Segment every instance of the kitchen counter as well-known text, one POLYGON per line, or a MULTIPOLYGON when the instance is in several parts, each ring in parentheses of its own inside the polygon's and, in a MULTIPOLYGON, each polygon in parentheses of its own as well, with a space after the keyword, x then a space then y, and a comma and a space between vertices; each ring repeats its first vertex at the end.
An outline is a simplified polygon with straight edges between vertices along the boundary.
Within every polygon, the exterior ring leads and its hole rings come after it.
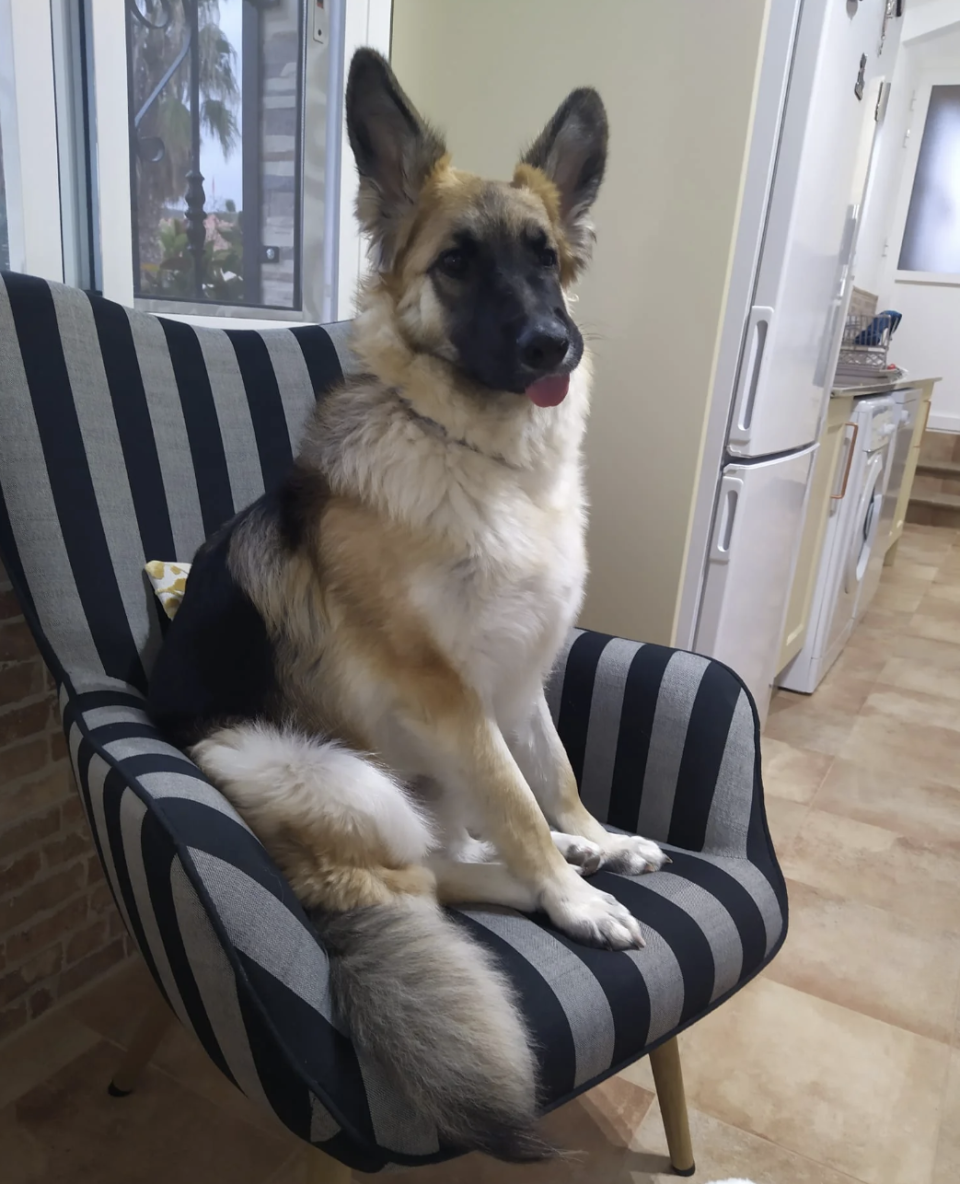
POLYGON ((879 379, 871 383, 857 383, 832 387, 831 398, 883 394, 908 387, 921 386, 941 381, 940 377, 920 375, 904 375, 899 378, 890 380, 879 379))

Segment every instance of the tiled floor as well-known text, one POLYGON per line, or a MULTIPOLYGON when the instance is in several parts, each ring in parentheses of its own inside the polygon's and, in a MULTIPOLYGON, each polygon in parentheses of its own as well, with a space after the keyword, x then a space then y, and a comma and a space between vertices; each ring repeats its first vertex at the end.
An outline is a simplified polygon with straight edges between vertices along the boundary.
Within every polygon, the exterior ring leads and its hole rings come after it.
MULTIPOLYGON (((910 526, 872 608, 825 684, 812 699, 781 693, 774 700, 764 745, 770 822, 790 887, 792 915, 789 942, 767 973, 681 1039, 700 1181, 744 1175, 762 1184, 959 1184, 960 1174, 960 532, 910 526)), ((103 1090, 138 1011, 153 991, 142 969, 122 971, 69 1009, 51 1014, 0 1050, 0 1181, 4 1184, 295 1184, 304 1156, 286 1133, 226 1084, 183 1030, 171 1031, 136 1095, 118 1102, 103 1090)), ((411 1184, 648 1184, 667 1180, 665 1142, 646 1061, 550 1118, 557 1140, 587 1154, 558 1166, 515 1169, 476 1157, 403 1176, 411 1184)))

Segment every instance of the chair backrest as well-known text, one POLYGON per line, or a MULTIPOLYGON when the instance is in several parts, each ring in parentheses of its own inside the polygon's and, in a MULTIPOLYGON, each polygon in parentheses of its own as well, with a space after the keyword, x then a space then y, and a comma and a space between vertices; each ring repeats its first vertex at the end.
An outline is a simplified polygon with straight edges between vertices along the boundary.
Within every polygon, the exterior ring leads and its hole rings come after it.
POLYGON ((267 330, 204 328, 135 311, 96 296, 31 277, 6 273, 0 276, 0 554, 46 661, 59 679, 80 690, 119 681, 142 689, 161 640, 161 614, 142 568, 151 559, 189 561, 199 544, 235 513, 278 483, 291 461, 311 405, 351 367, 346 344, 348 323, 267 330))

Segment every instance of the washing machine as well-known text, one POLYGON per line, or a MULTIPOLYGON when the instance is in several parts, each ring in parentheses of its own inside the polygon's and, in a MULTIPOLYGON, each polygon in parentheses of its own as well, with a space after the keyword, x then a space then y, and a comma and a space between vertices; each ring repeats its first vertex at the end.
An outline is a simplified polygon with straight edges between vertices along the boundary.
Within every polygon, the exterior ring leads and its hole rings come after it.
POLYGON ((902 409, 892 394, 857 399, 848 428, 834 487, 804 647, 778 677, 780 687, 811 694, 841 653, 859 617, 864 613, 882 568, 885 539, 880 537, 883 503, 891 465, 892 447, 902 409))
POLYGON ((893 527, 896 508, 903 483, 908 458, 913 442, 914 429, 921 404, 922 391, 918 388, 905 388, 891 393, 897 404, 896 427, 891 437, 890 454, 887 460, 888 476, 886 483, 876 545, 873 550, 862 585, 855 613, 857 621, 862 617, 879 586, 887 544, 893 527))

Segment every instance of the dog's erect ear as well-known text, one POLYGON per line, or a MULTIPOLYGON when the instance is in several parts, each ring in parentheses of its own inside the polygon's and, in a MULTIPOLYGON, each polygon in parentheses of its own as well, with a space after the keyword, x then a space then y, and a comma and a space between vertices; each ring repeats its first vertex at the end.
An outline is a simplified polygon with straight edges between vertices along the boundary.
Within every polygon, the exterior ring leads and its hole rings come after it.
POLYGON ((589 212, 598 192, 604 173, 607 155, 608 123, 605 108, 599 95, 593 88, 580 88, 572 92, 563 102, 522 159, 523 163, 541 170, 553 182, 559 194, 561 223, 578 269, 588 261, 594 237, 589 212))
POLYGON ((364 48, 356 52, 351 63, 346 92, 346 118, 349 137, 360 178, 357 212, 361 224, 377 246, 380 267, 390 267, 397 247, 397 234, 404 218, 413 208, 424 182, 446 151, 442 138, 423 121, 399 85, 386 60, 373 50, 364 48))

